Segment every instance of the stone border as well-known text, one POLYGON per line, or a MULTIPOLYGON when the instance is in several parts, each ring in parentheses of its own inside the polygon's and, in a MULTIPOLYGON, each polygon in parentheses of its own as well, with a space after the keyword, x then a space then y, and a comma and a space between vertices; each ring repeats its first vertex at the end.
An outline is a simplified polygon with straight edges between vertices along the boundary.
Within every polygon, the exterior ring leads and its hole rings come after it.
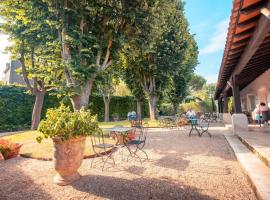
POLYGON ((243 138, 240 135, 236 134, 236 136, 245 146, 259 158, 264 164, 270 168, 270 162, 267 157, 266 157, 258 151, 256 147, 254 147, 250 144, 243 138))
POLYGON ((269 200, 270 194, 269 190, 270 182, 266 177, 270 177, 270 170, 264 163, 263 164, 259 158, 255 155, 239 140, 237 136, 228 134, 224 134, 225 137, 238 162, 243 171, 246 176, 249 183, 250 183, 253 190, 256 196, 259 200, 269 200), (254 166, 260 170, 261 171, 258 171, 254 170, 254 166))

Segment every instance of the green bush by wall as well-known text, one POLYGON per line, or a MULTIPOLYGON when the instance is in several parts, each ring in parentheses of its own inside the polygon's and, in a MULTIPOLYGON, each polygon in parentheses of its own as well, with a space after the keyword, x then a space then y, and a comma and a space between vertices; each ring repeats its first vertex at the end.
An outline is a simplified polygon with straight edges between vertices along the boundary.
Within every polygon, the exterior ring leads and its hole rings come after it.
MULTIPOLYGON (((27 93, 27 91, 24 87, 14 86, 0 86, 0 132, 7 131, 18 130, 22 129, 29 128, 31 124, 31 120, 32 110, 34 105, 35 97, 27 93)), ((120 119, 126 119, 128 111, 136 111, 136 102, 134 97, 128 96, 112 96, 110 104, 110 116, 115 113, 119 114, 120 119)), ((104 118, 104 107, 103 98, 100 96, 91 96, 90 98, 89 107, 92 112, 98 116, 98 120, 102 121, 104 118)), ((56 96, 46 95, 44 101, 42 113, 42 118, 44 117, 47 109, 49 108, 58 107, 60 103, 60 101, 56 96)), ((147 116, 148 109, 146 101, 142 105, 142 115, 147 116)))

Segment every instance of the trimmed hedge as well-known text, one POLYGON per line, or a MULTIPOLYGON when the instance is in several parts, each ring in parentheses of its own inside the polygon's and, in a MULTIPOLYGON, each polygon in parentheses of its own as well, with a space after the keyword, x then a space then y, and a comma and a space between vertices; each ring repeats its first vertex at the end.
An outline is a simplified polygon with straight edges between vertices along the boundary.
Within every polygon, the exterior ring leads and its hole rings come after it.
MULTIPOLYGON (((31 124, 32 109, 33 109, 35 98, 33 95, 27 93, 27 91, 24 87, 14 86, 0 86, 0 132, 17 130, 29 128, 31 124)), ((119 114, 120 119, 126 119, 128 111, 136 110, 136 102, 134 97, 130 96, 112 96, 110 104, 110 116, 115 113, 119 114)), ((102 96, 91 96, 90 98, 89 107, 92 112, 98 116, 98 120, 103 121, 104 117, 104 105, 102 96)), ((42 118, 44 118, 47 108, 59 107, 60 101, 56 96, 46 95, 44 101, 42 112, 42 118)), ((148 111, 147 103, 143 101, 142 108, 142 115, 145 116, 147 115, 148 111)), ((66 103, 70 105, 70 102, 66 103)))

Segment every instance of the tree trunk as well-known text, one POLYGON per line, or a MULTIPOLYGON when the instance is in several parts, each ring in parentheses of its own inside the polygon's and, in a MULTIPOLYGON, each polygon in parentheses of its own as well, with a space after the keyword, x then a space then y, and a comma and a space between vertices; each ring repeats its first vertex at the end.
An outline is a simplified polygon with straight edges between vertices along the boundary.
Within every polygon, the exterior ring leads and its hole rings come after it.
POLYGON ((142 116, 141 111, 141 98, 136 98, 137 111, 137 115, 138 119, 141 119, 142 116))
POLYGON ((150 95, 148 99, 149 108, 149 112, 150 120, 154 120, 156 119, 156 115, 154 114, 156 114, 156 110, 157 96, 153 95, 150 95))
POLYGON ((105 107, 104 120, 105 122, 109 122, 109 109, 110 97, 108 96, 103 96, 104 103, 105 107))
POLYGON ((41 116, 41 113, 43 105, 45 93, 43 92, 37 92, 36 95, 35 102, 32 114, 32 119, 31 130, 36 130, 39 124, 41 116))
POLYGON ((82 90, 81 94, 80 95, 76 95, 72 97, 71 96, 71 100, 73 107, 74 111, 77 110, 79 110, 84 107, 85 108, 87 108, 89 103, 89 97, 91 93, 92 88, 94 80, 90 80, 82 90))
POLYGON ((175 103, 177 102, 173 103, 174 111, 174 112, 176 115, 179 111, 179 103, 175 103))

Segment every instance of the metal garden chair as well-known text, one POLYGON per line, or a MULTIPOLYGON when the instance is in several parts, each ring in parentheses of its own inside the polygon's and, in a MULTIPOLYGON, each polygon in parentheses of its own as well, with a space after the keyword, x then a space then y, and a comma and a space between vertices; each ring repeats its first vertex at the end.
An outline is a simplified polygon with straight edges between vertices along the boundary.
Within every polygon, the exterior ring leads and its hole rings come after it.
POLYGON ((145 161, 146 160, 148 159, 148 155, 147 154, 143 149, 145 145, 147 137, 148 129, 145 129, 147 128, 141 126, 137 126, 136 129, 136 135, 135 139, 133 139, 129 141, 126 143, 126 147, 128 148, 130 154, 128 155, 127 159, 128 161, 129 156, 136 157, 139 159, 141 164, 142 164, 142 160, 138 154, 138 152, 142 152, 146 157, 145 161), (134 150, 131 149, 134 147, 134 150))
POLYGON ((104 167, 108 160, 110 159, 113 161, 113 165, 115 165, 115 161, 113 155, 114 151, 115 153, 116 148, 115 144, 106 143, 104 137, 103 131, 99 132, 97 132, 92 135, 91 136, 91 141, 93 150, 95 154, 95 155, 92 160, 91 165, 92 168, 95 158, 100 157, 101 157, 103 163, 102 170, 103 172, 104 168, 104 167))
POLYGON ((198 124, 198 126, 200 130, 199 129, 200 134, 198 135, 202 136, 204 132, 205 133, 206 133, 210 136, 208 137, 212 137, 212 136, 208 130, 209 129, 210 121, 211 120, 200 120, 198 124))

